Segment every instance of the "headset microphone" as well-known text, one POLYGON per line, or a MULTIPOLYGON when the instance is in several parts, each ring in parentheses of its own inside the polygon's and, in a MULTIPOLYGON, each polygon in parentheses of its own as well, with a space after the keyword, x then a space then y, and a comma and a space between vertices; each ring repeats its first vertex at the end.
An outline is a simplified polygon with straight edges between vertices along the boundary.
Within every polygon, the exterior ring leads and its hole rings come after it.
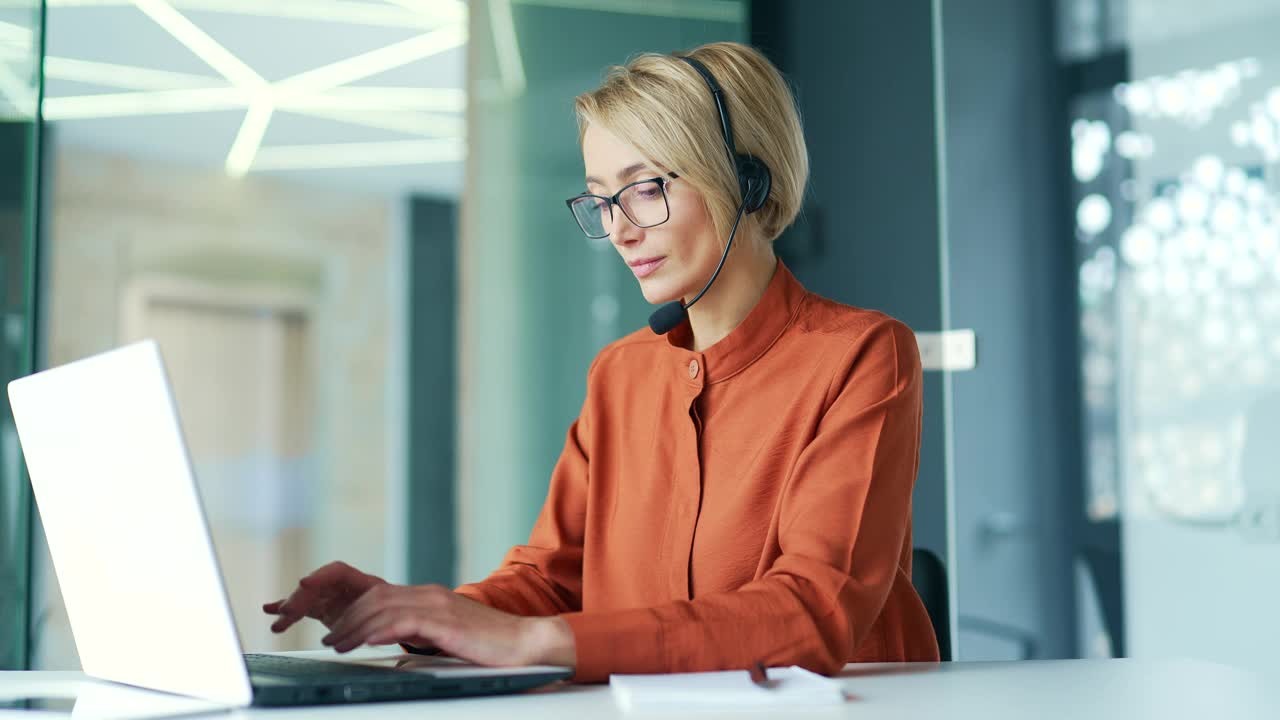
POLYGON ((719 114, 725 146, 738 178, 741 203, 720 261, 704 288, 687 305, 679 300, 667 303, 650 315, 649 322, 651 329, 657 334, 665 334, 677 327, 687 319, 687 309, 702 298, 718 276, 725 263, 739 224, 744 214, 750 214, 763 206, 771 188, 771 173, 763 162, 751 155, 737 153, 728 112, 721 87, 706 67, 699 61, 691 57, 683 56, 679 58, 694 68, 704 79, 711 91, 719 114))
POLYGON ((746 206, 742 204, 739 210, 721 258, 714 272, 704 287, 687 305, 678 300, 665 304, 652 314, 649 319, 649 324, 654 333, 661 335, 668 333, 686 320, 687 316, 687 309, 699 300, 707 291, 718 276, 726 260, 739 224, 746 206))

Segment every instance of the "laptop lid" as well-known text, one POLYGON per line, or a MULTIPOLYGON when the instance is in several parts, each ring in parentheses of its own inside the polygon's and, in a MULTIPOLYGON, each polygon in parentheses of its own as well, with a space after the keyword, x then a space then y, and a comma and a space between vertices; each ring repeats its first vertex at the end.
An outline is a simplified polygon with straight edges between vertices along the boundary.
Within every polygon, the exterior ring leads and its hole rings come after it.
POLYGON ((161 356, 155 341, 144 341, 11 382, 8 386, 10 401, 40 515, 84 672, 97 678, 237 705, 249 705, 253 694, 161 356))

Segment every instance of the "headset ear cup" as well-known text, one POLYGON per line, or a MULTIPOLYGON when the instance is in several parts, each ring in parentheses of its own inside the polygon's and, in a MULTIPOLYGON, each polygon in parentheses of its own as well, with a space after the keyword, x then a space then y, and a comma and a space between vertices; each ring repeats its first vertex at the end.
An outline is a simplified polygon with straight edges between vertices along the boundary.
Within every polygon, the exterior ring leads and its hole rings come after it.
POLYGON ((745 211, 749 214, 758 210, 764 205, 771 189, 771 174, 768 168, 763 162, 751 155, 741 154, 736 157, 737 170, 745 211))

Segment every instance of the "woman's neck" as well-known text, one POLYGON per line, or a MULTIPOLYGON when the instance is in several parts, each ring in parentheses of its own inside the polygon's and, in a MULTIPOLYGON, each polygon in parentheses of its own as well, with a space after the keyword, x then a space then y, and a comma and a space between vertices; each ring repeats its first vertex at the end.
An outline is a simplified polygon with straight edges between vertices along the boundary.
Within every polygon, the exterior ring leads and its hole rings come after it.
POLYGON ((701 352, 715 344, 732 332, 747 316, 760 300, 773 277, 777 264, 771 243, 752 242, 750 238, 739 238, 735 243, 721 273, 704 296, 688 310, 689 322, 692 333, 691 350, 701 352))

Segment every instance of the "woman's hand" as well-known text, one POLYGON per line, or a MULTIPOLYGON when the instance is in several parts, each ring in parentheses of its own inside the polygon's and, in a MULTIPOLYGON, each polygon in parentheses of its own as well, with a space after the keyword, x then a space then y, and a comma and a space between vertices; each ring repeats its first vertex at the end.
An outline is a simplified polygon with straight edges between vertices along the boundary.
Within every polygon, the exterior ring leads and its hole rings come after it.
POLYGON ((558 617, 523 617, 496 610, 437 585, 407 586, 381 584, 371 588, 355 601, 331 627, 331 632, 321 641, 339 652, 347 652, 365 644, 375 645, 401 643, 422 647, 435 647, 448 654, 477 664, 510 666, 538 664, 574 666, 576 658, 573 635, 567 624, 558 617))
POLYGON ((280 616, 272 626, 273 632, 283 632, 305 616, 319 620, 331 631, 322 642, 340 652, 347 652, 365 644, 376 645, 398 643, 438 649, 450 655, 482 665, 516 665, 547 664, 572 667, 577 663, 573 635, 566 622, 557 617, 524 617, 501 612, 437 585, 409 586, 394 585, 338 561, 325 566, 299 581, 299 587, 286 599, 263 605, 264 612, 280 616))
POLYGON ((264 612, 280 616, 270 628, 275 633, 283 632, 304 617, 317 619, 330 629, 358 598, 373 587, 387 584, 385 580, 362 572, 343 562, 335 562, 324 566, 299 581, 299 586, 288 598, 263 605, 264 612))

